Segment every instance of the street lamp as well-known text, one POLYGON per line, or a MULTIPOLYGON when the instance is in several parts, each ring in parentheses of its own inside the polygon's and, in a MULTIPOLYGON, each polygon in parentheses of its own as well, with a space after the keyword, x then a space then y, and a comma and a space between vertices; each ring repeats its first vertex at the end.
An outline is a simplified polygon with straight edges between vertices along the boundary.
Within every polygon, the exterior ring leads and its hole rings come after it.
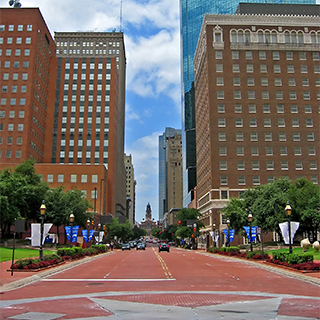
POLYGON ((289 203, 289 201, 287 201, 287 204, 285 208, 286 213, 288 217, 288 222, 289 238, 289 253, 292 253, 291 235, 291 224, 290 219, 292 211, 292 209, 289 203))
POLYGON ((40 205, 41 223, 41 231, 40 242, 39 259, 42 260, 43 256, 43 244, 42 246, 43 241, 43 237, 44 221, 44 216, 46 211, 46 207, 43 199, 41 206, 40 205))
POLYGON ((253 217, 250 210, 248 217, 249 225, 250 231, 249 229, 250 241, 250 251, 253 252, 252 241, 252 229, 251 224, 252 226, 252 219, 253 217))
POLYGON ((228 232, 228 236, 227 247, 230 247, 230 221, 228 218, 227 220, 226 224, 227 222, 228 232))
POLYGON ((214 242, 213 240, 214 244, 214 247, 216 247, 216 240, 215 242, 216 237, 215 232, 216 225, 214 222, 212 225, 213 233, 214 238, 213 236, 213 238, 214 242))
POLYGON ((88 245, 89 241, 89 228, 91 223, 89 219, 88 219, 86 224, 87 226, 87 249, 89 245, 89 243, 88 245))
POLYGON ((74 215, 72 210, 71 213, 69 217, 71 228, 70 243, 70 248, 72 248, 72 243, 73 233, 73 229, 74 215))

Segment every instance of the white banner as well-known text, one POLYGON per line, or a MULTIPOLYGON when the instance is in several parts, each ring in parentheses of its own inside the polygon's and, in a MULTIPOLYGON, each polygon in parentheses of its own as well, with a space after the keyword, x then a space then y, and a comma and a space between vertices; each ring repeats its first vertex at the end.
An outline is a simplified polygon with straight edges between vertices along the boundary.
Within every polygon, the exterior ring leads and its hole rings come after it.
POLYGON ((213 238, 211 239, 215 242, 217 242, 219 238, 219 234, 217 233, 213 233, 215 232, 211 231, 209 232, 211 237, 213 238))
MULTIPOLYGON (((40 246, 41 228, 41 224, 37 223, 32 223, 31 226, 31 246, 35 247, 39 247, 40 246)), ((45 240, 46 237, 53 224, 49 223, 45 223, 44 226, 43 231, 43 235, 42 244, 44 244, 45 240)))
MULTIPOLYGON (((289 233, 288 222, 282 222, 284 223, 280 223, 279 226, 284 239, 285 244, 290 244, 289 241, 289 233)), ((291 245, 293 242, 294 236, 299 227, 299 222, 292 222, 290 223, 291 231, 291 245)))

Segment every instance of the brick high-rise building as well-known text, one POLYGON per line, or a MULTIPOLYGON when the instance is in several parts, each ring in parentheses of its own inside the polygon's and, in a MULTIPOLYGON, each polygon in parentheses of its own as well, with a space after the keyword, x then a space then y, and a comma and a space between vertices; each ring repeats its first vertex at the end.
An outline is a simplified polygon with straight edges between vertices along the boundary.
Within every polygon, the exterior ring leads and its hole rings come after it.
POLYGON ((135 191, 137 182, 134 178, 134 167, 132 161, 132 156, 130 155, 126 155, 125 153, 124 157, 124 161, 126 172, 126 215, 132 225, 136 224, 135 223, 135 191))
POLYGON ((0 133, 0 142, 2 146, 0 153, 1 167, 23 162, 27 159, 33 159, 38 163, 37 170, 52 187, 63 186, 78 187, 92 201, 96 210, 102 214, 125 215, 125 170, 123 161, 124 145, 125 95, 126 58, 122 32, 56 32, 53 39, 38 8, 5 9, 1 8, 0 37, 1 78, 0 133))
MULTIPOLYGON (((320 71, 320 16, 313 16, 236 14, 238 15, 205 15, 194 60, 195 76, 195 99, 197 159, 197 207, 203 215, 203 221, 209 232, 213 222, 220 230, 226 227, 218 211, 225 206, 231 197, 239 197, 246 189, 273 181, 276 177, 287 177, 293 181, 303 177, 319 185, 319 153, 320 71)), ((320 6, 314 6, 316 11, 320 6)))
POLYGON ((48 114, 50 94, 50 76, 54 67, 55 53, 56 48, 55 43, 45 22, 38 8, 22 9, 0 8, 0 62, 1 95, 0 112, 0 143, 1 147, 0 154, 1 167, 14 163, 20 163, 27 159, 32 159, 38 162, 43 162, 45 150, 45 137, 47 132, 48 114))

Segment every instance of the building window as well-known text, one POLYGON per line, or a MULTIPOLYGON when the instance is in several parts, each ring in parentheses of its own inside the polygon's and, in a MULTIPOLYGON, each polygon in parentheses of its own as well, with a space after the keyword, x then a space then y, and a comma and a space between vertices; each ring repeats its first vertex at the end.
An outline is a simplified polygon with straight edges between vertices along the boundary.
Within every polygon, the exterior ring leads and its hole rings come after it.
POLYGON ((248 99, 255 99, 255 91, 251 90, 249 90, 248 93, 248 99))
POLYGON ((92 183, 97 183, 98 181, 98 175, 92 175, 92 183))
POLYGON ((273 154, 273 147, 268 146, 264 149, 266 150, 266 155, 268 156, 272 156, 273 154))
POLYGON ((242 105, 239 104, 235 104, 235 113, 242 113, 242 105))
POLYGON ((313 127, 313 119, 311 118, 306 118, 306 127, 313 127))
POLYGON ((301 151, 301 147, 294 147, 294 155, 297 156, 301 155, 302 154, 301 151))
POLYGON ((224 99, 224 91, 222 90, 218 90, 217 93, 217 99, 224 99))
POLYGON ((237 73, 240 72, 240 68, 239 64, 234 64, 233 63, 232 68, 233 73, 237 73))
POLYGON ((232 51, 232 59, 239 59, 239 51, 232 51))
POLYGON ((280 65, 274 65, 274 73, 281 73, 281 69, 280 65))
POLYGON ((267 65, 263 64, 261 65, 260 66, 260 73, 267 73, 267 65))
POLYGON ((250 118, 249 121, 250 127, 257 127, 257 119, 255 118, 250 118))
POLYGON ((257 160, 253 160, 252 163, 252 170, 259 170, 260 169, 259 166, 259 161, 257 160))
POLYGON ((312 132, 308 132, 307 135, 307 141, 314 141, 314 133, 312 132))
POLYGON ((253 185, 260 185, 260 176, 253 176, 253 185))
POLYGON ((97 199, 97 190, 95 189, 93 190, 91 190, 91 199, 97 199))
POLYGON ((223 104, 218 104, 218 113, 225 113, 225 105, 223 104))
POLYGON ((281 170, 288 170, 288 161, 283 161, 285 160, 281 161, 281 170))
POLYGON ((237 164, 237 169, 240 170, 245 170, 245 163, 242 159, 241 161, 238 161, 237 164))
POLYGON ((222 156, 226 156, 227 154, 227 148, 225 147, 219 147, 219 155, 222 156))
POLYGON ((300 141, 300 133, 293 133, 293 141, 300 141))
POLYGON ((285 127, 285 119, 283 118, 279 118, 278 121, 278 127, 285 127))
POLYGON ((311 155, 316 155, 315 147, 314 146, 310 146, 309 148, 308 146, 308 154, 311 155))
POLYGON ((276 91, 276 99, 278 100, 282 100, 283 98, 283 92, 281 91, 276 91))
POLYGON ((244 147, 238 147, 236 148, 237 156, 243 156, 244 154, 244 147))
POLYGON ((236 118, 235 121, 235 126, 238 127, 243 127, 243 122, 242 118, 236 118))
POLYGON ((82 174, 81 177, 81 183, 87 183, 87 175, 86 174, 82 174))
POLYGON ((219 162, 219 166, 220 170, 227 170, 227 161, 224 160, 219 162))
POLYGON ((298 170, 303 170, 302 161, 295 161, 295 169, 298 170))
POLYGON ((256 113, 256 105, 253 104, 249 104, 249 113, 256 113))
POLYGON ((53 183, 53 174, 47 174, 47 182, 49 183, 53 183))
POLYGON ((261 86, 268 86, 268 78, 261 78, 261 86))
POLYGON ((287 147, 286 147, 282 146, 284 147, 280 147, 280 155, 282 156, 286 156, 287 154, 287 147))
POLYGON ((299 119, 297 118, 293 118, 292 121, 292 127, 299 127, 299 119))
POLYGON ((57 181, 59 183, 63 183, 64 181, 64 175, 62 174, 58 174, 57 181))
POLYGON ((227 185, 228 183, 228 179, 226 175, 221 175, 220 178, 220 185, 227 185))
POLYGON ((246 69, 247 73, 253 73, 254 71, 253 65, 249 64, 246 66, 246 69))
POLYGON ((266 132, 265 135, 265 141, 272 141, 272 133, 270 133, 266 132))
POLYGON ((284 105, 282 104, 277 104, 277 113, 284 113, 284 105))
POLYGON ((298 106, 296 105, 292 105, 290 106, 291 110, 291 113, 298 113, 298 106))
MULTIPOLYGON (((250 77, 248 77, 247 80, 247 85, 250 86, 254 86, 255 85, 254 78, 250 77)), ((239 84, 240 82, 240 77, 239 79, 239 84)))
POLYGON ((236 132, 236 141, 243 141, 243 133, 241 132, 236 132))
POLYGON ((274 52, 272 53, 273 57, 273 60, 280 60, 280 53, 278 52, 274 52))
POLYGON ((242 176, 238 176, 238 185, 245 185, 245 176, 241 175, 242 176))
POLYGON ((258 156, 259 155, 259 151, 258 147, 251 147, 251 155, 254 156, 258 156))
POLYGON ((217 77, 216 80, 216 85, 219 86, 223 86, 224 84, 224 78, 222 77, 217 77))
POLYGON ((270 160, 267 160, 266 162, 266 166, 267 170, 274 170, 274 161, 270 160))
POLYGON ((234 99, 241 99, 241 91, 239 90, 234 90, 234 99))
POLYGON ((263 90, 262 93, 262 99, 269 99, 269 91, 263 90))
POLYGON ((310 166, 310 170, 317 170, 317 166, 316 161, 312 160, 310 160, 309 165, 310 166))
POLYGON ((258 141, 258 133, 256 132, 251 132, 250 135, 250 141, 258 141))
POLYGON ((216 64, 216 72, 223 72, 223 65, 221 64, 216 64))
POLYGON ((264 104, 263 107, 263 113, 270 113, 270 105, 268 104, 264 104))

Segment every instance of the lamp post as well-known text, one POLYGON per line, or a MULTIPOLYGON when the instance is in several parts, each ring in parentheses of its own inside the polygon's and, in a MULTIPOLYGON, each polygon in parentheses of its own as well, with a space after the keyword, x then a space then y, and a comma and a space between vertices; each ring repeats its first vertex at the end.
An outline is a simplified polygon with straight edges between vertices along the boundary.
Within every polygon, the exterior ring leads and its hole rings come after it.
POLYGON ((87 249, 89 246, 89 228, 91 223, 89 219, 88 219, 86 224, 87 226, 87 249))
POLYGON ((71 213, 69 217, 71 228, 70 243, 70 248, 72 248, 72 245, 73 241, 72 243, 73 233, 73 226, 74 218, 73 211, 71 211, 71 213))
POLYGON ((216 225, 214 222, 212 225, 213 233, 213 237, 214 247, 216 247, 216 240, 215 242, 216 236, 215 231, 216 225))
POLYGON ((249 224, 249 228, 250 228, 249 232, 250 238, 250 251, 253 252, 252 241, 252 219, 253 217, 250 211, 248 217, 249 224))
POLYGON ((228 232, 228 236, 227 247, 230 247, 230 221, 228 218, 227 220, 226 224, 227 222, 228 232))
POLYGON ((41 227, 40 244, 39 255, 39 259, 42 260, 43 256, 43 244, 42 246, 43 238, 44 221, 44 216, 46 211, 46 207, 43 199, 41 206, 40 205, 41 223, 41 227))
POLYGON ((286 204, 285 210, 288 218, 288 222, 289 238, 289 253, 292 253, 291 235, 291 224, 290 220, 292 209, 289 203, 289 201, 287 201, 287 206, 286 204))

